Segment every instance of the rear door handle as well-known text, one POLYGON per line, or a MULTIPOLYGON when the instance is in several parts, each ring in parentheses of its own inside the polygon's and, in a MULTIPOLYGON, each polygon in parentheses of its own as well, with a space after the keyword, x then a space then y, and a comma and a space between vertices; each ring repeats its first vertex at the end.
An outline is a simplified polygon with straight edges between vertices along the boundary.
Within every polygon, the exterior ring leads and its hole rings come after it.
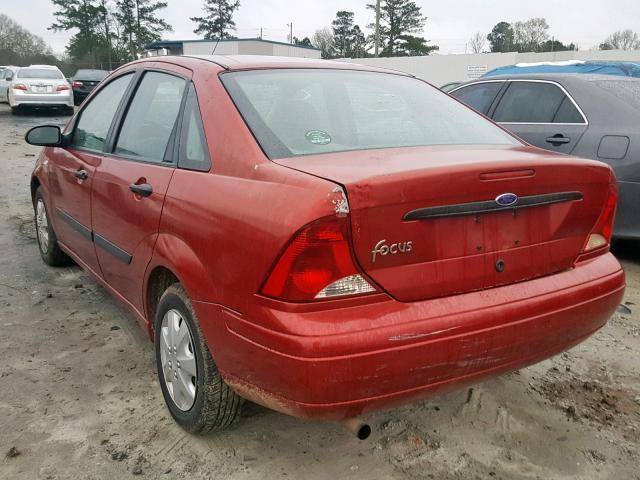
POLYGON ((134 193, 139 195, 143 197, 147 197, 151 195, 153 192, 153 188, 150 184, 146 183, 142 183, 144 184, 130 184, 129 189, 134 193))
POLYGON ((571 139, 562 135, 563 134, 559 134, 546 138, 546 142, 551 144, 555 146, 558 146, 563 144, 567 144, 571 142, 571 139))
POLYGON ((84 170, 81 169, 76 171, 75 170, 74 175, 75 177, 81 180, 86 180, 88 177, 88 173, 84 170))

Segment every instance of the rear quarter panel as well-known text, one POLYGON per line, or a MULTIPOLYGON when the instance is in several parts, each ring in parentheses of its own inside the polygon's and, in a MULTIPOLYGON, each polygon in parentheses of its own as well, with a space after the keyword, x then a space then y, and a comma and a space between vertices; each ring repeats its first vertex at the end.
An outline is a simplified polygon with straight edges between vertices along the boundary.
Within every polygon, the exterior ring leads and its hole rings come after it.
POLYGON ((167 193, 160 226, 160 233, 151 267, 163 265, 171 269, 182 281, 193 300, 217 303, 240 312, 246 312, 280 252, 295 232, 305 224, 335 211, 333 183, 270 162, 263 154, 220 83, 216 70, 212 67, 195 74, 194 78, 212 163, 211 172, 200 172, 176 169, 167 193))

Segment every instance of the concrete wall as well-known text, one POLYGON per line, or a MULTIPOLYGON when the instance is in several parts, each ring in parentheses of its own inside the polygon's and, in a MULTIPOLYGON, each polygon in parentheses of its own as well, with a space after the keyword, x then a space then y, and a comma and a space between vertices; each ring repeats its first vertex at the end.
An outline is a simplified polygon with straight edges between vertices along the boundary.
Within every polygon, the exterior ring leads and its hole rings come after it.
POLYGON ((640 62, 640 50, 629 51, 612 50, 608 51, 581 51, 534 53, 496 53, 461 55, 436 55, 416 57, 377 58, 355 59, 342 59, 341 61, 356 63, 407 72, 438 86, 455 81, 464 81, 477 78, 487 71, 501 66, 532 62, 575 60, 604 60, 631 61, 640 62))
POLYGON ((211 55, 215 50, 215 54, 222 55, 234 55, 239 53, 239 42, 218 42, 213 41, 209 42, 183 42, 183 55, 211 55))
POLYGON ((183 44, 184 55, 205 55, 212 54, 215 48, 215 54, 226 55, 253 55, 280 56, 310 58, 320 58, 322 53, 318 50, 298 47, 293 45, 259 41, 261 40, 229 41, 220 41, 216 46, 216 41, 196 41, 192 42, 186 41, 183 44))

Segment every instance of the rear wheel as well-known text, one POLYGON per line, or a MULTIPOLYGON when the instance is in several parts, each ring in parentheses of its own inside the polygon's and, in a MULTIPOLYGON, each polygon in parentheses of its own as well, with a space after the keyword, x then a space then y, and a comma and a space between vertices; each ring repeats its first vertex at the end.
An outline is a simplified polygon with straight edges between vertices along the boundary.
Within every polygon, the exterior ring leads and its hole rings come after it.
POLYGON ((34 202, 35 226, 38 245, 41 256, 43 260, 47 265, 54 266, 66 265, 71 263, 70 259, 60 248, 54 231, 51 223, 47 207, 40 188, 38 188, 35 193, 34 202))
POLYGON ((11 113, 14 115, 16 115, 20 113, 20 110, 18 106, 11 106, 11 113))
POLYGON ((202 434, 215 430, 225 429, 238 419, 243 401, 230 387, 225 384, 215 364, 203 337, 192 305, 182 286, 176 283, 166 290, 159 301, 154 322, 156 360, 158 376, 165 401, 170 412, 177 423, 189 432, 202 434))

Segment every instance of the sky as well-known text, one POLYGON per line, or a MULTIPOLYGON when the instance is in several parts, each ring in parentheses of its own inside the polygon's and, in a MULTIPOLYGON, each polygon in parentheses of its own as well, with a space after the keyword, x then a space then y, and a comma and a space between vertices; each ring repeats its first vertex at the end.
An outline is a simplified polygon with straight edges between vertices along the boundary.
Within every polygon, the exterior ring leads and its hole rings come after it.
MULTIPOLYGON (((456 54, 465 53, 469 39, 476 32, 487 34, 497 22, 504 20, 510 22, 537 17, 545 17, 550 26, 550 35, 565 43, 575 43, 583 50, 591 49, 601 43, 611 32, 629 28, 640 32, 640 0, 451 0, 445 1, 415 0, 422 9, 423 14, 428 17, 423 34, 431 43, 439 45, 441 54, 456 54)), ((287 24, 293 23, 293 35, 300 38, 311 36, 316 29, 330 25, 338 10, 349 10, 355 12, 355 22, 363 28, 374 21, 375 15, 365 7, 368 0, 241 0, 241 5, 234 17, 237 27, 236 35, 240 38, 256 38, 263 28, 263 38, 285 42, 289 31, 287 24)), ((54 9, 50 0, 0 0, 0 12, 8 15, 33 33, 39 35, 57 52, 63 52, 71 33, 67 32, 55 33, 46 29, 53 21, 54 9)), ((201 15, 203 0, 167 0, 168 6, 163 12, 163 17, 174 27, 174 31, 164 34, 164 39, 193 39, 198 37, 193 33, 194 25, 188 17, 201 15)))

